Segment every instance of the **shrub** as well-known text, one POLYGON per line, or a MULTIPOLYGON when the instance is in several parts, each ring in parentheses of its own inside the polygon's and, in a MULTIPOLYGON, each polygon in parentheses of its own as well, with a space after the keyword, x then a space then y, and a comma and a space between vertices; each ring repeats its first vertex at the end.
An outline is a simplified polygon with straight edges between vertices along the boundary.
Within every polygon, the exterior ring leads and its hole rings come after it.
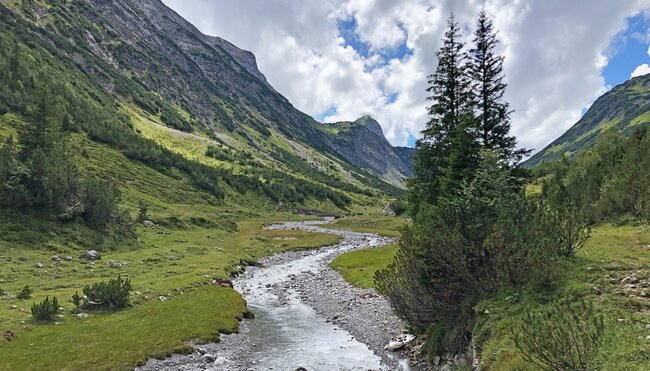
POLYGON ((51 302, 48 295, 45 300, 40 303, 34 303, 31 308, 32 316, 38 320, 43 321, 51 321, 54 317, 54 315, 58 312, 59 308, 59 304, 57 298, 54 296, 51 302))
POLYGON ((23 287, 16 297, 21 300, 23 300, 31 298, 33 291, 33 289, 28 285, 27 285, 23 287))
POLYGON ((72 296, 71 301, 76 308, 80 308, 84 303, 83 297, 78 294, 78 292, 74 292, 76 293, 72 296))
POLYGON ((87 301, 82 305, 87 306, 95 306, 111 308, 124 308, 128 306, 129 293, 132 289, 130 279, 122 279, 120 275, 116 279, 112 279, 107 283, 103 281, 95 283, 91 286, 87 285, 83 287, 83 294, 87 297, 87 301))
POLYGON ((570 206, 563 206, 552 212, 548 216, 551 220, 547 221, 552 225, 549 235, 554 236, 558 239, 558 253, 563 256, 572 256, 575 252, 583 247, 589 238, 591 231, 587 218, 584 213, 580 212, 577 208, 570 206))
POLYGON ((111 182, 93 178, 89 178, 86 182, 85 208, 84 217, 90 224, 97 226, 105 224, 110 220, 117 208, 117 204, 120 199, 120 194, 119 190, 115 184, 111 182))
POLYGON ((138 215, 136 220, 139 224, 149 219, 147 205, 142 201, 141 200, 139 204, 138 215))
POLYGON ((604 333, 604 325, 602 316, 596 314, 592 304, 583 301, 574 303, 563 301, 555 304, 547 309, 535 312, 528 313, 520 327, 515 331, 515 344, 522 353, 527 361, 543 370, 589 370, 598 369, 596 358, 604 333))
POLYGON ((402 199, 397 199, 390 204, 391 208, 392 208, 396 215, 400 215, 407 211, 408 206, 405 201, 401 200, 402 199))

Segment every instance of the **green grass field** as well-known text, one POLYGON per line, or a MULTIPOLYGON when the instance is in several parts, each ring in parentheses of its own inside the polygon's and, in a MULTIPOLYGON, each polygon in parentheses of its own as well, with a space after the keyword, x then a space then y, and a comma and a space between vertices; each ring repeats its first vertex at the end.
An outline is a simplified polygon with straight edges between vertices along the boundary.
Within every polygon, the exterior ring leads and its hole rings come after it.
POLYGON ((375 286, 374 277, 375 272, 388 266, 392 261, 394 256, 397 251, 397 245, 393 244, 385 246, 354 251, 339 256, 331 263, 331 267, 341 274, 350 283, 355 286, 365 288, 371 288, 375 286))
POLYGON ((645 327, 650 323, 650 289, 641 287, 650 280, 650 229, 647 225, 637 226, 604 224, 595 228, 586 246, 566 268, 566 277, 552 290, 535 290, 531 289, 502 292, 494 298, 481 303, 476 309, 480 314, 476 333, 483 337, 482 350, 482 369, 489 370, 533 369, 522 358, 513 341, 512 329, 518 325, 522 314, 542 307, 550 302, 562 298, 583 297, 592 302, 605 319, 605 335, 600 358, 603 370, 645 370, 650 362, 650 341, 645 339, 650 333, 645 327), (633 274, 640 282, 635 291, 629 291, 622 279, 633 274))
MULTIPOLYGON (((288 212, 273 211, 278 206, 255 194, 239 194, 230 190, 223 201, 196 189, 182 173, 156 170, 128 159, 122 153, 105 145, 91 141, 82 135, 73 135, 71 146, 80 167, 103 178, 108 178, 118 184, 122 193, 121 207, 136 215, 139 201, 146 202, 154 228, 137 227, 137 237, 122 238, 111 230, 95 230, 77 221, 62 222, 29 212, 0 210, 0 290, 6 294, 0 296, 0 331, 13 330, 17 337, 13 342, 0 341, 0 369, 22 370, 37 369, 130 369, 151 356, 163 356, 179 351, 188 351, 187 340, 217 340, 219 333, 237 330, 237 320, 246 309, 242 298, 233 289, 217 287, 211 284, 213 278, 227 278, 241 265, 253 262, 264 256, 283 251, 314 248, 337 243, 339 236, 299 231, 269 231, 262 228, 269 223, 305 218, 288 212), (114 278, 119 274, 131 278, 134 291, 131 296, 132 308, 116 312, 90 311, 88 319, 78 320, 72 314, 71 296, 85 285, 114 278), (42 300, 47 296, 56 296, 64 309, 56 324, 34 322, 30 312, 31 304, 42 300), (93 265, 78 259, 79 253, 89 249, 101 250, 103 257, 93 265), (33 298, 20 300, 15 297, 25 284, 34 289, 33 298), (122 269, 111 268, 106 264, 111 260, 122 264, 122 269), (73 260, 52 261, 54 254, 60 257, 73 256, 73 260)), ((11 130, 4 128, 0 136, 11 134, 11 130)))
POLYGON ((245 310, 243 300, 234 290, 214 287, 210 281, 215 277, 227 278, 240 262, 252 262, 263 256, 281 251, 319 247, 336 243, 338 236, 298 231, 266 231, 261 228, 270 221, 289 219, 288 214, 259 220, 238 223, 238 231, 232 232, 200 227, 192 227, 176 230, 159 227, 140 230, 137 249, 105 251, 102 259, 91 268, 76 259, 79 251, 59 246, 56 250, 31 248, 0 243, 0 258, 3 262, 0 271, 0 287, 8 293, 0 298, 0 329, 16 331, 17 340, 0 345, 0 369, 42 369, 48 366, 58 369, 127 369, 150 356, 165 355, 188 348, 183 342, 191 339, 216 340, 219 332, 231 332, 237 329, 237 320, 245 310), (133 308, 114 313, 91 312, 88 319, 78 320, 69 312, 73 307, 68 298, 83 285, 114 277, 118 274, 132 278, 135 292, 132 296, 133 308), (32 320, 29 308, 33 302, 42 300, 47 295, 56 295, 65 310, 57 325, 38 323, 32 320), (15 296, 26 283, 35 289, 33 299, 17 300, 15 296), (74 255, 75 261, 54 262, 49 259, 54 255, 74 255), (110 268, 105 265, 110 259, 125 264, 121 269, 110 268), (37 262, 44 264, 43 268, 34 268, 37 262), (167 300, 162 302, 157 299, 163 295, 167 300))
POLYGON ((392 237, 401 237, 400 229, 410 223, 409 219, 401 217, 385 216, 379 213, 367 213, 363 215, 353 215, 338 219, 334 223, 328 224, 327 228, 338 229, 345 229, 360 232, 375 233, 383 236, 392 237))

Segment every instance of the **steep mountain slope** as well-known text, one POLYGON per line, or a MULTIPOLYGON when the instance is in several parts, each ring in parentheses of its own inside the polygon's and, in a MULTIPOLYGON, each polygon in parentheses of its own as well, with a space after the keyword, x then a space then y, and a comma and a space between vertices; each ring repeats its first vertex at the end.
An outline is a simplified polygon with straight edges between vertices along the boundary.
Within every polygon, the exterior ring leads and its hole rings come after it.
POLYGON ((605 130, 612 128, 619 130, 624 135, 628 135, 638 128, 650 124, 650 74, 634 78, 614 88, 596 100, 583 117, 569 130, 545 148, 537 153, 524 163, 524 166, 532 167, 546 161, 554 160, 566 153, 573 154, 579 151, 590 148, 595 144, 599 135, 605 130))
POLYGON ((386 182, 403 187, 406 177, 414 176, 411 164, 412 150, 393 148, 384 136, 381 126, 376 120, 369 116, 364 116, 352 122, 339 122, 331 124, 327 124, 333 135, 328 142, 328 146, 350 163, 361 168, 368 169, 386 182))
POLYGON ((384 173, 373 168, 359 169, 357 164, 348 163, 330 144, 336 140, 322 125, 293 107, 290 102, 271 87, 257 67, 254 55, 220 38, 203 35, 193 26, 158 0, 142 0, 45 2, 30 0, 18 7, 14 1, 4 2, 17 8, 36 25, 48 25, 37 31, 46 39, 66 51, 66 55, 89 75, 93 75, 107 92, 142 110, 143 115, 157 118, 162 124, 182 131, 195 132, 222 141, 231 148, 244 148, 260 157, 281 163, 286 172, 305 173, 304 162, 310 165, 313 171, 324 173, 327 177, 361 186, 378 182, 368 178, 367 171, 378 177, 384 173))

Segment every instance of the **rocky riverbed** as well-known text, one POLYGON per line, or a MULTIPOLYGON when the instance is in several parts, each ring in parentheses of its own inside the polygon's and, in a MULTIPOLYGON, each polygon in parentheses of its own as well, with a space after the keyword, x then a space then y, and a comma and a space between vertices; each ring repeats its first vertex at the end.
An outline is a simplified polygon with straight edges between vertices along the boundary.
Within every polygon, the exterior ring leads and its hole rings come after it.
POLYGON ((326 229, 321 226, 327 221, 291 222, 270 226, 269 229, 297 229, 341 235, 342 239, 338 244, 315 250, 279 254, 263 259, 258 266, 249 268, 233 282, 235 289, 243 295, 256 318, 242 321, 239 334, 221 335, 221 342, 194 346, 198 350, 190 355, 175 355, 165 360, 153 360, 138 370, 300 370, 411 370, 402 353, 385 350, 385 346, 405 333, 404 325, 392 312, 386 300, 371 290, 352 287, 328 265, 337 256, 345 252, 363 248, 382 246, 393 241, 377 235, 340 230, 326 229))

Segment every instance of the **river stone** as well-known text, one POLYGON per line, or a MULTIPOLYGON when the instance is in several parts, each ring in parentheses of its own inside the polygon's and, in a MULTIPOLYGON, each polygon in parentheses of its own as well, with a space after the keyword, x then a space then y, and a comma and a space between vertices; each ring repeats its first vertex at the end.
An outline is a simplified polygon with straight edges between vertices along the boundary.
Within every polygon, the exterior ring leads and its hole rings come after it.
POLYGON ((91 260, 97 260, 101 259, 101 255, 98 251, 94 250, 88 250, 80 255, 79 258, 80 259, 91 260))
POLYGON ((206 363, 212 363, 216 361, 217 359, 218 358, 214 355, 209 353, 207 353, 203 355, 202 358, 206 363))

